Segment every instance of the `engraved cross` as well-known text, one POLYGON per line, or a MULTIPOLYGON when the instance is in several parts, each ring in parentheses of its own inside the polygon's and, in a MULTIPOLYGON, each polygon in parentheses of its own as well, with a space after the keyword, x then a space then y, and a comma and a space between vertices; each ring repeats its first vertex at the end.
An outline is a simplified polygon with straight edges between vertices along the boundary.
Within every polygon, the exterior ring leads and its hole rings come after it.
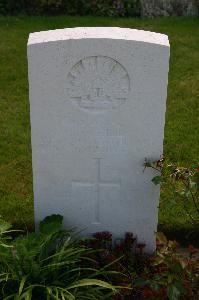
POLYGON ((113 181, 106 181, 101 178, 101 159, 103 158, 94 158, 96 166, 96 171, 97 173, 96 180, 95 182, 77 181, 73 181, 73 185, 79 185, 86 187, 84 188, 92 186, 95 188, 95 199, 94 218, 94 223, 100 223, 100 205, 101 191, 101 187, 108 187, 112 188, 113 187, 117 187, 117 188, 121 186, 121 180, 113 181))

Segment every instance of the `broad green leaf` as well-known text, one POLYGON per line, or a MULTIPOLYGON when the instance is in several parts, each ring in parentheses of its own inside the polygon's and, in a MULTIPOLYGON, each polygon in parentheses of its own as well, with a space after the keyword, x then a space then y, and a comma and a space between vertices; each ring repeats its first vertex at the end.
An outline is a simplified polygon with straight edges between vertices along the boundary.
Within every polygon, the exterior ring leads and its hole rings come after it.
POLYGON ((63 217, 61 215, 55 214, 50 216, 49 216, 44 219, 44 220, 40 222, 40 232, 44 234, 51 234, 60 231, 62 228, 63 217))

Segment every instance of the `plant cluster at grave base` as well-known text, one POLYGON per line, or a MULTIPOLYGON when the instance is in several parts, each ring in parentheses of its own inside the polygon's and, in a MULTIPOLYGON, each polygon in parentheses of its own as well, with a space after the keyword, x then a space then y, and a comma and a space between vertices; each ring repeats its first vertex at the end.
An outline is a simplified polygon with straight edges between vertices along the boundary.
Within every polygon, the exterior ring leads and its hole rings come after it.
POLYGON ((109 272, 105 269, 91 267, 91 260, 89 257, 93 251, 84 247, 71 231, 62 229, 62 216, 58 215, 52 215, 40 223, 40 234, 33 233, 20 235, 13 240, 8 236, 14 231, 10 230, 10 225, 2 221, 0 224, 0 299, 36 300, 51 299, 69 300, 80 299, 102 299, 106 297, 112 296, 118 291, 106 278, 109 272))
POLYGON ((199 262, 198 258, 199 250, 191 245, 189 246, 185 255, 180 252, 178 243, 174 241, 168 241, 163 233, 157 233, 157 250, 155 255, 151 256, 144 254, 145 245, 143 244, 137 243, 137 238, 131 233, 126 233, 124 239, 121 239, 119 243, 112 243, 112 235, 108 232, 100 232, 93 235, 94 239, 89 241, 88 248, 99 249, 103 249, 102 251, 93 253, 91 257, 97 261, 102 269, 104 265, 111 266, 112 270, 125 274, 126 277, 116 278, 112 282, 113 284, 123 286, 123 288, 112 298, 115 300, 130 300, 135 299, 140 300, 145 299, 174 300, 181 299, 185 300, 190 299, 198 299, 199 295, 198 287, 199 283, 199 262))
POLYGON ((148 257, 144 252, 145 245, 137 242, 137 238, 131 233, 126 233, 124 239, 116 240, 113 244, 111 232, 98 232, 91 237, 78 239, 76 234, 62 228, 62 215, 52 215, 40 223, 40 233, 24 233, 18 232, 18 237, 10 238, 12 231, 9 224, 1 220, 0 225, 0 299, 50 300, 52 299, 81 300, 85 299, 92 300, 106 299, 110 300, 155 299, 168 300, 185 299, 197 299, 198 295, 199 263, 195 256, 199 250, 191 246, 188 250, 190 255, 184 256, 178 252, 176 242, 167 241, 164 235, 159 233, 157 237, 157 254, 148 257))
POLYGON ((85 15, 108 16, 140 16, 141 12, 141 5, 140 0, 83 0, 20 0, 16 1, 14 0, 0 0, 0 14, 9 14, 13 15, 18 14, 33 14, 56 15, 60 14, 71 15, 85 15))

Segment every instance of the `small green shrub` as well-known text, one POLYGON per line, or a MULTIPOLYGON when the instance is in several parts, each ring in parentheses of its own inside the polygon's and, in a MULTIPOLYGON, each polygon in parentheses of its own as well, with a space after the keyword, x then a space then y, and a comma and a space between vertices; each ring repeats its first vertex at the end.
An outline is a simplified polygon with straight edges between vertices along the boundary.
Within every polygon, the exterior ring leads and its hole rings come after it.
POLYGON ((117 291, 105 278, 109 275, 106 269, 95 268, 91 267, 91 259, 88 258, 91 254, 92 250, 85 247, 78 241, 70 231, 62 230, 62 217, 58 215, 54 215, 45 219, 40 225, 40 234, 32 233, 25 235, 19 235, 16 239, 12 239, 7 235, 13 233, 10 230, 10 225, 2 221, 0 225, 0 299, 15 299, 19 300, 24 299, 28 300, 59 299, 66 299, 70 300, 77 299, 94 299, 98 300, 106 297, 110 297, 117 291))

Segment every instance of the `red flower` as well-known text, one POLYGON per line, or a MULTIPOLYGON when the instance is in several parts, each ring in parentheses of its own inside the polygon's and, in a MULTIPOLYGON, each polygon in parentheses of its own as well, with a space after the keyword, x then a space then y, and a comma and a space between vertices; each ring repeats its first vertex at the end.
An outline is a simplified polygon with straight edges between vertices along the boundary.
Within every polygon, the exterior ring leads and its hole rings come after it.
POLYGON ((111 233, 107 231, 102 231, 104 232, 98 232, 94 234, 93 233, 93 237, 99 240, 107 240, 111 241, 112 237, 112 234, 111 233))

